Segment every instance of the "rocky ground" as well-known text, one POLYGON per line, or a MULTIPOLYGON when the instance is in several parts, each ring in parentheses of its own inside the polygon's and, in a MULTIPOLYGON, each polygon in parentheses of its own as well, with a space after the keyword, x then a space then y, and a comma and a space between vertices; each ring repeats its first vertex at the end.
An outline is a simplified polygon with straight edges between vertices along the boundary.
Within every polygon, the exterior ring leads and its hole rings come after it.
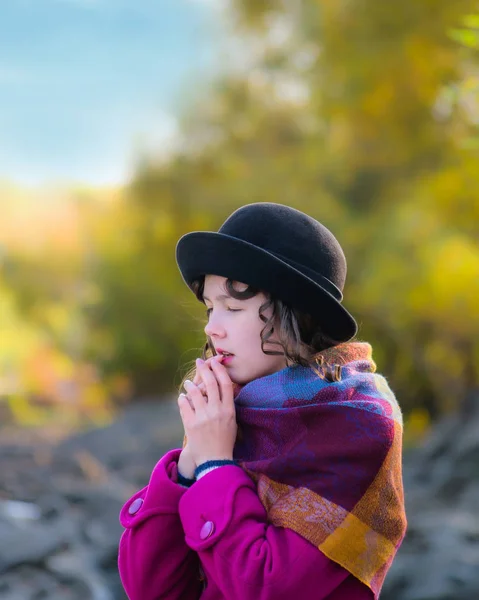
MULTIPOLYGON (((182 429, 175 399, 159 403, 148 402, 131 405, 112 426, 76 435, 55 445, 39 440, 29 441, 7 438, 0 432, 0 599, 10 600, 126 600, 117 572, 117 548, 122 529, 118 521, 120 507, 133 493, 146 484, 154 464, 169 448, 182 446, 182 429)), ((408 533, 384 586, 381 600, 469 600, 479 598, 479 394, 471 397, 467 418, 455 414, 438 423, 425 446, 405 457, 404 476, 409 527, 408 533)))
POLYGON ((0 438, 0 599, 6 600, 126 600, 117 572, 117 548, 122 529, 118 520, 120 508, 131 495, 146 484, 156 462, 169 448, 180 447, 183 438, 181 422, 175 402, 135 404, 128 408, 120 419, 111 426, 76 435, 54 446, 37 440, 29 443, 0 438))
POLYGON ((470 394, 462 412, 445 418, 436 425, 426 443, 419 449, 404 458, 404 479, 408 529, 406 537, 386 580, 380 600, 479 600, 479 389, 470 394))

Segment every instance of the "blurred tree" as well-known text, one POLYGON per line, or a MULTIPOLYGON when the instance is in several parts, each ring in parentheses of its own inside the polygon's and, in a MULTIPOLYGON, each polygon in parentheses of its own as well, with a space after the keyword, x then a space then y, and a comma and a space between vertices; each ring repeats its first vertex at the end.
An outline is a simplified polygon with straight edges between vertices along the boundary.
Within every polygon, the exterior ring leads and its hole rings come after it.
MULTIPOLYGON (((175 246, 180 235, 193 230, 217 229, 232 210, 248 202, 275 201, 303 209, 331 228, 345 248, 349 269, 344 302, 361 324, 358 337, 372 342, 380 369, 387 375, 406 413, 415 408, 421 424, 427 421, 422 408, 433 418, 460 403, 468 388, 479 384, 479 322, 475 305, 479 292, 479 174, 474 150, 463 146, 476 110, 469 101, 467 110, 457 110, 447 87, 477 69, 477 54, 466 53, 449 35, 475 7, 472 0, 408 0, 392 5, 366 0, 328 2, 324 0, 233 0, 230 5, 231 46, 225 54, 225 71, 208 90, 197 90, 182 117, 182 145, 168 161, 145 160, 123 195, 100 209, 82 203, 84 243, 80 264, 81 291, 74 305, 84 320, 83 352, 107 373, 128 373, 140 395, 170 390, 180 364, 196 356, 203 341, 203 310, 181 280, 175 261, 175 246)), ((46 293, 70 278, 46 262, 25 268, 39 269, 46 293)), ((35 296, 35 288, 24 284, 24 298, 35 296)), ((23 271, 24 280, 33 281, 27 270, 23 271)))
MULTIPOLYGON (((153 311, 172 319, 189 319, 177 306, 178 299, 189 297, 174 265, 174 246, 180 234, 196 228, 216 228, 233 209, 247 202, 277 200, 310 212, 336 232, 350 260, 346 302, 361 323, 360 337, 370 339, 376 347, 378 359, 390 376, 406 408, 424 404, 433 416, 455 404, 449 390, 456 389, 455 400, 478 379, 477 354, 478 325, 472 302, 478 293, 477 202, 478 183, 473 157, 460 152, 460 135, 464 125, 461 115, 441 112, 440 93, 444 86, 461 74, 462 60, 457 45, 446 35, 474 5, 468 1, 406 1, 392 7, 368 0, 337 2, 257 1, 232 3, 231 23, 242 55, 238 66, 224 75, 208 93, 193 104, 183 120, 185 146, 171 163, 159 167, 145 166, 130 189, 126 210, 134 213, 136 250, 127 257, 137 277, 153 290, 161 272, 161 297, 153 311), (169 233, 158 240, 158 222, 169 222, 169 233)), ((172 347, 171 338, 151 329, 153 305, 135 295, 138 310, 143 316, 137 335, 149 337, 151 347, 161 343, 172 347)), ((197 329, 187 340, 202 340, 201 329, 195 320, 197 329)), ((122 355, 127 365, 134 344, 122 355)), ((118 304, 118 287, 110 296, 118 304)), ((130 333, 124 335, 125 343, 131 344, 130 333)), ((152 363, 162 360, 157 350, 152 363)))
POLYGON ((479 14, 467 14, 462 21, 462 27, 454 28, 449 31, 450 38, 463 46, 462 77, 457 81, 452 82, 444 88, 443 99, 444 108, 449 111, 454 107, 464 112, 466 116, 466 121, 469 125, 470 133, 462 142, 462 148, 479 149, 479 72, 477 62, 477 52, 479 48, 479 14))

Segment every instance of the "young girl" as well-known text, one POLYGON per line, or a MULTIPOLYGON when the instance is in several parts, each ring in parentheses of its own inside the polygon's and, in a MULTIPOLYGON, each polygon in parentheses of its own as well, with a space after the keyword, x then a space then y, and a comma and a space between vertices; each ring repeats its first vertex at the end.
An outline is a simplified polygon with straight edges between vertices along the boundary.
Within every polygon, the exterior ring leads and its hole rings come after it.
POLYGON ((406 531, 401 465, 402 419, 400 408, 384 377, 376 373, 370 344, 352 340, 357 332, 356 322, 341 304, 347 264, 339 242, 327 228, 299 210, 273 203, 248 204, 234 212, 217 232, 192 232, 182 237, 177 244, 177 261, 184 281, 207 308, 206 345, 177 400, 185 432, 182 448, 172 449, 155 465, 148 485, 133 496, 121 510, 120 520, 125 530, 120 541, 119 566, 121 580, 130 600, 283 600, 295 598, 318 600, 377 600, 386 574, 406 531))

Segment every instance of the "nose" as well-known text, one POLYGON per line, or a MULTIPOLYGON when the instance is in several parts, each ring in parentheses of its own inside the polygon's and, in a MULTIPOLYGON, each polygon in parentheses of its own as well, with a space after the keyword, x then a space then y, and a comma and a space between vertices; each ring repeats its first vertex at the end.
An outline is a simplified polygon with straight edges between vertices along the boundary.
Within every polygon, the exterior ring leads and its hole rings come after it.
POLYGON ((225 333, 225 328, 221 323, 219 317, 214 315, 214 313, 212 313, 204 329, 205 334, 211 338, 216 337, 224 337, 225 333))

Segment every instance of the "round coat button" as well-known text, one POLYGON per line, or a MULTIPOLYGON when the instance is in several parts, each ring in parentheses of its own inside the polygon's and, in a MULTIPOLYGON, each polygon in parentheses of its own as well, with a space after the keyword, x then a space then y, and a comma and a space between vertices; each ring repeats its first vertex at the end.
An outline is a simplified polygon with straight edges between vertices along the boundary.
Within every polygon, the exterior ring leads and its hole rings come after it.
POLYGON ((136 514, 142 505, 143 503, 143 499, 141 498, 136 498, 130 505, 128 509, 129 514, 132 515, 136 514))
POLYGON ((215 524, 211 521, 206 521, 202 527, 200 533, 200 537, 202 540, 206 539, 211 536, 215 529, 215 524))

